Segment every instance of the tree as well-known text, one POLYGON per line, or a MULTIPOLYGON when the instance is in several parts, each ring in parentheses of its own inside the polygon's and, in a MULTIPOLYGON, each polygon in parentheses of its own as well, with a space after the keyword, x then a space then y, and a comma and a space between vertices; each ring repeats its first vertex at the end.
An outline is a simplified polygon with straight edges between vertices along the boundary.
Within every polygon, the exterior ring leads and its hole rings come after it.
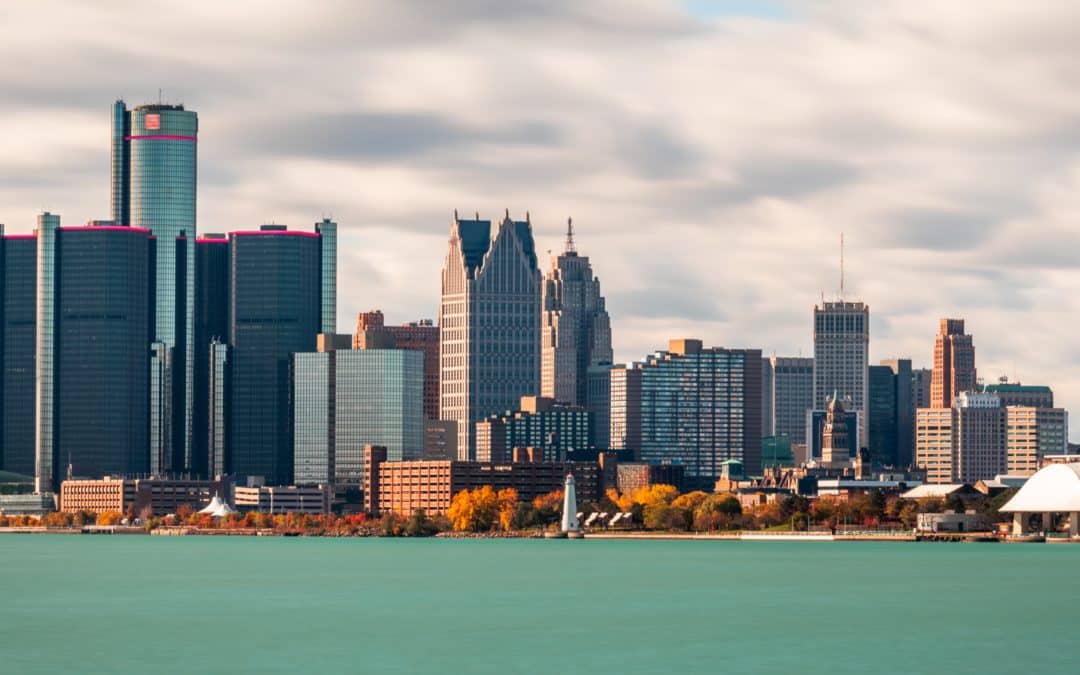
POLYGON ((411 537, 424 537, 431 536, 437 533, 438 529, 434 522, 429 519, 424 510, 417 508, 413 513, 404 526, 404 535, 411 537))
POLYGON ((662 484, 655 484, 640 488, 633 493, 633 502, 641 505, 644 507, 659 503, 671 504, 674 499, 679 495, 678 491, 674 486, 662 484))
POLYGON ((106 526, 112 526, 118 524, 124 515, 119 511, 102 511, 97 516, 97 525, 106 526))
POLYGON ((511 487, 500 490, 497 494, 498 524, 501 530, 508 531, 513 529, 514 520, 517 509, 519 498, 517 490, 511 487))
POLYGON ((734 529, 739 518, 742 514, 742 507, 735 495, 727 493, 709 495, 702 501, 694 512, 693 521, 693 528, 699 531, 709 531, 734 529))
POLYGON ((477 532, 490 530, 495 523, 499 510, 498 496, 491 486, 484 486, 471 491, 464 490, 455 495, 452 500, 448 515, 455 531, 468 531, 477 532))

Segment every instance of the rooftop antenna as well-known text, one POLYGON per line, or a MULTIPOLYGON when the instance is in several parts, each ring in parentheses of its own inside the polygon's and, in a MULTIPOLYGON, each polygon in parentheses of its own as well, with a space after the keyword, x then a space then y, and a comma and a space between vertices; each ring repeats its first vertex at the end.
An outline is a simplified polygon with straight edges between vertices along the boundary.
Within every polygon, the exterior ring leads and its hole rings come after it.
POLYGON ((572 218, 568 218, 567 225, 567 230, 565 250, 566 253, 575 253, 576 250, 573 238, 572 218))
POLYGON ((159 87, 159 105, 163 103, 163 89, 159 87))
POLYGON ((842 231, 840 234, 840 300, 843 301, 844 299, 845 276, 844 271, 844 234, 842 231))

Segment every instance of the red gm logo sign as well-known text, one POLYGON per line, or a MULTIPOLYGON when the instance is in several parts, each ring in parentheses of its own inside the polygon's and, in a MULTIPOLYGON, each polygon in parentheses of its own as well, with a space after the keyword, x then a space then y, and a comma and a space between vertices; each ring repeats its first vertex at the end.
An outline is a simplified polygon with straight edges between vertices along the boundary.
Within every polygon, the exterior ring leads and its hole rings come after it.
POLYGON ((147 114, 144 118, 144 126, 146 130, 160 130, 160 114, 147 114))

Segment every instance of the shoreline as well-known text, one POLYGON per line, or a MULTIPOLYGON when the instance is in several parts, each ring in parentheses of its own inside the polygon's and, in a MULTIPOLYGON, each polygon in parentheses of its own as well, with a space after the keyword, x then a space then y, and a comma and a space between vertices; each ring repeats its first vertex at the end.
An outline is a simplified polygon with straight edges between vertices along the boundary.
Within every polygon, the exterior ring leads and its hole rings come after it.
MULTIPOLYGON (((756 531, 711 533, 630 531, 600 531, 584 533, 583 539, 635 541, 669 541, 678 540, 693 541, 810 542, 991 543, 1080 543, 1080 538, 1031 536, 1017 537, 1000 537, 991 532, 943 533, 917 533, 908 531, 895 533, 833 533, 826 531, 797 532, 783 531, 756 531)), ((262 529, 201 529, 194 527, 158 528, 149 532, 142 527, 120 526, 90 526, 66 528, 34 527, 0 527, 0 534, 147 536, 348 538, 410 538, 388 536, 373 532, 352 534, 316 533, 262 529)), ((443 532, 424 538, 447 539, 544 539, 543 531, 481 533, 443 532)))

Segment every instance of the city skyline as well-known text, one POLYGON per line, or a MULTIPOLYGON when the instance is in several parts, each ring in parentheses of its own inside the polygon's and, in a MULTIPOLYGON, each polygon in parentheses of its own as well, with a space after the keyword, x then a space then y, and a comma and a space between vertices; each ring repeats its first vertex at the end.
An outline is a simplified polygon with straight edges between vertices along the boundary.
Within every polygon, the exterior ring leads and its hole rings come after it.
POLYGON ((391 322, 437 315, 438 272, 451 210, 493 217, 505 209, 532 214, 542 270, 548 249, 558 252, 566 217, 574 216, 578 240, 604 281, 617 361, 639 361, 671 337, 698 336, 708 345, 761 348, 765 355, 810 355, 809 307, 838 283, 838 233, 846 232, 848 295, 872 306, 870 361, 908 356, 916 367, 930 366, 936 322, 943 316, 963 316, 979 345, 979 371, 988 383, 1000 376, 1053 386, 1063 408, 1080 404, 1080 369, 1065 325, 1079 281, 1068 256, 1072 157, 1067 129, 1073 104, 1056 93, 1066 82, 1054 68, 1025 71, 1018 55, 1033 51, 1052 65, 1046 34, 1068 39, 1069 16, 952 10, 929 17, 917 6, 879 5, 871 17, 860 9, 794 6, 750 14, 733 6, 709 16, 671 4, 605 13, 604 6, 481 10, 421 22, 414 5, 400 3, 339 19, 348 30, 327 31, 317 8, 299 22, 283 4, 268 7, 268 18, 224 35, 209 30, 196 55, 183 38, 200 16, 178 14, 174 28, 151 42, 125 38, 147 27, 136 13, 110 28, 94 8, 66 9, 82 21, 65 21, 49 54, 24 49, 41 17, 28 9, 7 9, 13 40, 1 48, 31 59, 24 72, 0 75, 10 95, 0 111, 12 130, 12 151, 0 161, 2 221, 10 233, 28 233, 43 206, 76 224, 109 214, 107 104, 119 96, 135 105, 148 101, 184 102, 200 112, 199 230, 219 231, 268 222, 309 223, 325 212, 341 224, 338 325, 350 325, 357 311, 381 305, 391 322), (695 59, 674 59, 618 77, 619 67, 644 55, 633 43, 646 35, 651 49, 685 50, 695 59), (687 106, 694 90, 720 67, 734 100, 687 106), (252 47, 279 34, 270 24, 290 26, 278 60, 258 65, 252 47), (329 69, 317 83, 305 83, 294 68, 335 60, 365 76, 329 69), (772 47, 785 40, 818 57, 806 70, 772 47), (1002 65, 986 81, 970 82, 974 62, 993 53, 1002 65), (432 56, 454 63, 452 86, 439 83, 432 56), (284 101, 268 75, 273 68, 299 93, 284 101), (1016 325, 1048 325, 1036 350, 1016 325), (733 66, 742 58, 761 59, 753 80, 733 66), (138 58, 141 72, 77 65, 106 65, 138 58), (327 33, 319 52, 300 58, 312 34, 327 33), (363 21, 380 18, 382 36, 355 32, 363 21), (957 40, 963 25, 968 36, 955 55, 937 43, 957 40), (468 38, 481 27, 497 37, 484 45, 468 38), (942 81, 928 91, 923 74, 929 65, 942 81), (367 35, 374 44, 354 55, 348 46, 367 35), (1025 91, 1035 111, 1025 114, 1014 91, 1025 91), (891 96, 883 88, 882 72, 894 73, 891 96), (82 40, 66 40, 64 30, 78 30, 82 40), (219 75, 219 55, 233 57, 219 75), (505 39, 519 47, 505 58, 505 39), (618 120, 603 134, 602 119, 618 120), (530 76, 514 82, 516 67, 530 76))

